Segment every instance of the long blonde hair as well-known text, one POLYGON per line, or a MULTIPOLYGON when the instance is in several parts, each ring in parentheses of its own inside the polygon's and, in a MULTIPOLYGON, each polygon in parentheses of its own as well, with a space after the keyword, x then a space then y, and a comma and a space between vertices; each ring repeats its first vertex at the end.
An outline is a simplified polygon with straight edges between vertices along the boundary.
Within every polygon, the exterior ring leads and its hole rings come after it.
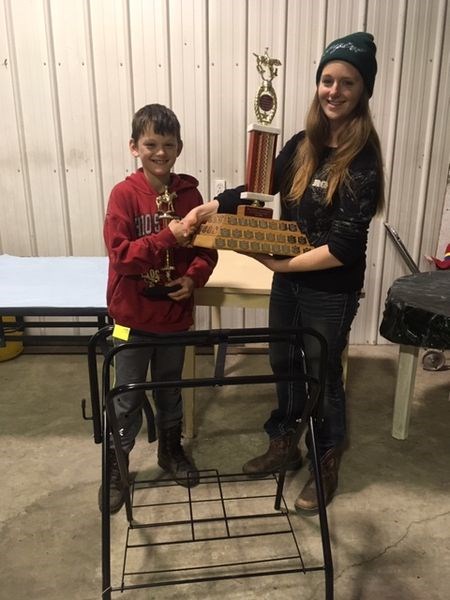
MULTIPOLYGON (((365 146, 368 142, 375 151, 379 173, 378 212, 384 204, 384 180, 382 154, 379 138, 374 126, 370 112, 367 92, 364 91, 356 108, 344 131, 340 136, 338 142, 338 147, 334 150, 333 155, 327 166, 327 184, 326 203, 331 205, 335 191, 346 185, 351 191, 351 185, 348 168, 352 161, 365 146)), ((307 116, 305 138, 299 143, 291 165, 291 184, 286 191, 286 201, 295 203, 299 202, 319 165, 326 150, 330 132, 329 122, 322 109, 316 92, 307 116)))

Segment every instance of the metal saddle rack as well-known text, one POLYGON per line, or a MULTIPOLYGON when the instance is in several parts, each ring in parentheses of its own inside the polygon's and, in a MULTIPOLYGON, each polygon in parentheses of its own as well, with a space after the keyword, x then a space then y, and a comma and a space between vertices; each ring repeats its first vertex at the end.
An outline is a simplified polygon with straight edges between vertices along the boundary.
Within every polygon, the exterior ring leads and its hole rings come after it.
POLYGON ((102 599, 111 600, 112 594, 145 588, 262 576, 277 576, 322 571, 325 577, 325 600, 333 600, 333 565, 317 444, 317 426, 321 419, 327 356, 326 341, 317 331, 305 328, 287 330, 266 328, 198 331, 179 334, 149 335, 148 341, 114 345, 103 359, 101 393, 100 397, 97 373, 97 345, 104 342, 111 335, 112 327, 106 327, 94 335, 88 348, 94 440, 102 446, 102 599), (217 389, 226 386, 236 386, 274 384, 282 381, 303 385, 307 391, 307 403, 297 424, 296 441, 308 430, 312 465, 316 481, 321 542, 321 556, 310 567, 306 564, 292 523, 292 519, 299 519, 296 524, 299 528, 303 520, 289 512, 283 495, 286 471, 285 465, 276 473, 249 478, 241 473, 222 474, 214 467, 199 471, 199 484, 192 488, 179 486, 171 479, 148 479, 129 481, 113 402, 116 397, 133 390, 149 391, 168 387, 217 389), (173 381, 151 381, 111 387, 110 372, 116 354, 129 347, 168 346, 217 347, 211 376, 173 381), (266 374, 230 375, 225 368, 227 353, 234 345, 238 347, 265 344, 276 341, 291 344, 295 350, 296 363, 291 372, 283 375, 266 374), (110 435, 113 435, 125 499, 127 526, 121 579, 113 586, 111 567, 111 529, 109 505, 109 464, 107 457, 110 435), (307 374, 305 357, 302 349, 304 336, 313 336, 320 348, 320 361, 318 378, 307 374), (258 543, 259 536, 264 536, 265 544, 258 543))

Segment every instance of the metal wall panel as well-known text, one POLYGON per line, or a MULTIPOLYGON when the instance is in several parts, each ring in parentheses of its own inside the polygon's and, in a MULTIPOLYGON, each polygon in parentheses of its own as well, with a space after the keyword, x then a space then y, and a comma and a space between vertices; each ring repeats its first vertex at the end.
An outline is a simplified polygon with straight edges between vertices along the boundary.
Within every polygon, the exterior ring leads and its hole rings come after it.
MULTIPOLYGON (((5 14, 9 33, 8 37, 11 79, 17 111, 17 136, 20 141, 23 184, 26 195, 28 211, 28 227, 26 231, 22 228, 14 232, 25 248, 31 243, 32 249, 39 255, 65 254, 70 252, 67 212, 61 191, 60 180, 61 176, 60 151, 55 133, 55 118, 52 91, 52 67, 47 48, 46 16, 41 2, 34 0, 29 1, 5 2, 5 14)), ((2 230, 11 224, 2 221, 2 230)), ((8 199, 2 197, 2 203, 8 199)), ((8 248, 4 248, 3 252, 8 252, 8 248)))
MULTIPOLYGON (((435 253, 442 217, 445 194, 445 182, 450 151, 450 133, 448 120, 449 66, 448 6, 445 0, 424 3, 419 0, 404 2, 404 31, 403 42, 395 59, 401 63, 398 85, 392 86, 386 81, 386 87, 398 95, 398 108, 393 137, 392 163, 388 165, 389 173, 388 204, 386 208, 386 217, 397 229, 403 241, 422 271, 429 268, 423 256, 435 253), (444 43, 444 31, 448 34, 444 43)), ((394 279, 409 272, 390 241, 386 239, 386 246, 383 263, 383 278, 380 290, 381 296, 379 322, 386 292, 394 279)), ((375 329, 378 321, 374 318, 371 325, 375 329)))
POLYGON ((200 181, 200 190, 204 197, 208 197, 209 187, 209 150, 210 138, 208 112, 209 99, 208 92, 207 16, 207 0, 172 0, 169 4, 169 11, 172 106, 182 125, 185 147, 177 162, 177 171, 189 173, 200 181))
POLYGON ((215 192, 214 181, 218 179, 224 179, 228 187, 240 184, 245 179, 245 155, 247 118, 247 102, 241 102, 246 89, 248 57, 250 50, 247 46, 247 16, 246 3, 239 0, 228 2, 221 0, 211 0, 208 4, 209 56, 209 79, 210 165, 210 180, 209 197, 213 197, 215 192))
POLYGON ((54 113, 58 120, 55 127, 61 160, 64 164, 65 181, 61 191, 64 198, 68 223, 70 255, 99 255, 104 247, 99 233, 102 227, 104 211, 103 197, 99 185, 101 178, 99 155, 100 150, 97 123, 98 106, 95 95, 91 45, 91 31, 87 3, 83 2, 64 3, 54 0, 51 3, 51 19, 48 24, 52 34, 48 36, 49 42, 53 44, 56 76, 55 89, 53 95, 54 113))
MULTIPOLYGON (((379 68, 371 109, 381 139, 385 162, 387 201, 384 212, 373 221, 369 238, 365 294, 350 339, 357 343, 385 342, 377 333, 386 291, 395 278, 408 272, 384 231, 383 220, 391 221, 423 270, 429 267, 423 256, 437 253, 439 239, 449 241, 448 219, 442 224, 450 151, 450 0, 184 0, 3 0, 0 6, 0 98, 2 145, 0 152, 0 252, 21 255, 78 255, 103 254, 102 222, 110 189, 137 166, 128 149, 132 113, 146 103, 157 102, 171 106, 181 121, 184 148, 175 168, 198 177, 204 199, 214 196, 216 179, 224 179, 231 186, 244 182, 248 124, 254 122, 253 101, 259 82, 254 54, 262 54, 265 48, 282 63, 274 83, 280 106, 273 124, 281 129, 278 148, 302 127, 312 97, 318 59, 329 40, 356 30, 368 30, 375 35, 379 68)), ((266 311, 229 309, 223 311, 224 327, 266 325, 266 311)), ((209 310, 198 308, 199 327, 209 326, 209 310)))
MULTIPOLYGON (((131 70, 130 35, 134 34, 134 45, 138 43, 139 37, 136 31, 130 33, 127 7, 125 3, 106 0, 97 0, 87 4, 89 25, 91 34, 87 42, 91 56, 91 66, 90 79, 93 86, 90 93, 92 117, 96 143, 95 156, 98 189, 97 196, 101 202, 99 206, 103 219, 109 194, 113 186, 136 168, 136 163, 129 150, 128 142, 131 133, 130 118, 134 110, 134 98, 135 92, 131 70)), ((140 64, 141 53, 136 53, 134 63, 140 64)))
POLYGON ((18 96, 15 54, 12 37, 13 33, 10 12, 6 10, 0 13, 0 54, 1 58, 0 77, 0 133, 4 146, 0 156, 0 247, 7 248, 10 254, 36 254, 36 247, 29 233, 33 228, 30 203, 31 196, 27 179, 24 175, 25 151, 24 147, 23 122, 20 99, 18 96))
POLYGON ((284 85, 281 91, 281 98, 284 108, 283 133, 283 144, 303 127, 307 113, 315 91, 315 75, 318 61, 325 45, 326 0, 319 0, 315 2, 299 2, 295 0, 288 0, 288 8, 285 57, 283 66, 281 70, 285 72, 284 85))
MULTIPOLYGON (((380 138, 384 158, 387 196, 389 191, 389 184, 392 178, 392 168, 399 103, 399 87, 402 64, 401 56, 404 35, 405 1, 391 3, 388 11, 386 0, 376 0, 369 3, 368 9, 362 18, 366 24, 365 29, 374 34, 377 45, 378 72, 373 96, 370 103, 373 119, 380 138)), ((361 302, 359 311, 352 330, 351 341, 356 340, 360 343, 372 342, 377 338, 380 306, 384 298, 381 290, 384 268, 384 255, 386 238, 383 222, 386 218, 386 207, 372 222, 369 234, 367 256, 367 266, 364 287, 365 297, 361 302)))
POLYGON ((151 2, 147 0, 129 0, 129 2, 122 1, 125 8, 128 4, 128 17, 127 24, 130 30, 125 32, 130 49, 131 89, 130 89, 133 111, 147 104, 154 102, 172 106, 172 95, 170 82, 171 72, 171 58, 177 61, 178 57, 171 57, 169 51, 170 36, 168 16, 168 9, 169 3, 165 0, 155 0, 151 2))

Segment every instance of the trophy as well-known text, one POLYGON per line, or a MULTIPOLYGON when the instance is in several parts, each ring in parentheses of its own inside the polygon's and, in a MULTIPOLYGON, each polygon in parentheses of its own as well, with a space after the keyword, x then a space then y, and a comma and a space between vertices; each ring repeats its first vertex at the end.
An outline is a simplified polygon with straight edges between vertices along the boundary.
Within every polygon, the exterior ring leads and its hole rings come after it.
POLYGON ((225 214, 221 213, 213 216, 200 226, 192 241, 192 245, 221 250, 233 250, 241 252, 272 254, 282 256, 294 256, 309 251, 311 247, 306 237, 299 229, 297 223, 272 219, 273 210, 264 206, 265 202, 272 201, 275 196, 271 195, 277 138, 280 130, 270 126, 277 108, 277 98, 272 83, 277 74, 277 68, 282 63, 277 59, 269 58, 267 47, 263 55, 254 54, 257 61, 257 68, 262 80, 254 101, 254 108, 258 123, 248 126, 249 140, 246 167, 246 191, 241 194, 241 198, 251 202, 238 206, 236 215, 225 214))
POLYGON ((265 202, 272 201, 274 197, 271 193, 277 138, 281 130, 269 126, 275 115, 277 107, 277 99, 275 91, 272 85, 272 80, 277 76, 278 68, 281 64, 280 60, 269 57, 267 47, 263 55, 255 54, 258 72, 261 76, 262 82, 257 92, 254 102, 254 108, 258 123, 249 125, 248 129, 249 137, 248 150, 246 166, 246 191, 241 194, 241 199, 252 200, 251 205, 242 205, 238 207, 237 214, 241 216, 250 216, 272 218, 273 210, 269 208, 263 208, 265 202))
MULTIPOLYGON (((168 285, 172 280, 172 272, 176 269, 173 265, 172 249, 167 249, 165 252, 164 265, 159 269, 151 269, 142 276, 147 285, 143 293, 146 297, 158 298, 165 297, 169 293, 180 289, 181 285, 168 285)), ((156 198, 158 220, 162 229, 166 228, 171 220, 180 218, 175 214, 173 202, 177 196, 175 192, 170 193, 167 186, 165 186, 164 192, 156 198)))

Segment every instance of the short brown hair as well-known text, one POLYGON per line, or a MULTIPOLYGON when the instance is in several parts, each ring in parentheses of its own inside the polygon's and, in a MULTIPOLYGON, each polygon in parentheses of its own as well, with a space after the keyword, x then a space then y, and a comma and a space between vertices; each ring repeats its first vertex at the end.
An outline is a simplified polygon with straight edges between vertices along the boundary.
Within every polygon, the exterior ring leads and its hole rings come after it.
POLYGON ((136 143, 142 135, 152 126, 155 133, 159 135, 174 135, 179 143, 181 143, 180 123, 172 110, 161 104, 150 104, 143 107, 136 112, 133 117, 131 137, 136 143))

